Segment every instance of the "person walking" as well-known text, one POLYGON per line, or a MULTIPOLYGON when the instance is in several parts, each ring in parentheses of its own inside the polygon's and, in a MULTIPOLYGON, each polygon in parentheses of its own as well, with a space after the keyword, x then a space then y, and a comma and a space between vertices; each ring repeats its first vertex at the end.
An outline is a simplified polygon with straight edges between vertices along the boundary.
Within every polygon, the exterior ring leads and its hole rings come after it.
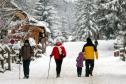
POLYGON ((61 42, 56 42, 55 46, 54 47, 50 56, 50 57, 54 56, 55 61, 56 65, 56 76, 57 78, 60 77, 61 68, 64 56, 65 58, 66 56, 66 52, 65 48, 62 44, 61 42))
POLYGON ((87 42, 83 47, 82 52, 84 52, 85 64, 86 68, 86 72, 85 76, 88 77, 90 76, 88 75, 94 76, 92 74, 94 66, 95 55, 97 60, 98 58, 98 53, 95 45, 93 44, 91 39, 90 38, 90 37, 87 38, 87 42))
POLYGON ((83 52, 80 52, 76 60, 77 64, 76 62, 77 72, 78 77, 81 77, 83 64, 84 59, 83 52))
POLYGON ((95 39, 94 44, 97 50, 98 43, 97 39, 95 39))
POLYGON ((29 67, 31 59, 31 58, 34 54, 32 47, 30 45, 29 40, 25 40, 24 43, 24 44, 21 48, 19 55, 20 61, 22 56, 23 62, 23 68, 24 74, 24 78, 28 79, 29 77, 29 67))

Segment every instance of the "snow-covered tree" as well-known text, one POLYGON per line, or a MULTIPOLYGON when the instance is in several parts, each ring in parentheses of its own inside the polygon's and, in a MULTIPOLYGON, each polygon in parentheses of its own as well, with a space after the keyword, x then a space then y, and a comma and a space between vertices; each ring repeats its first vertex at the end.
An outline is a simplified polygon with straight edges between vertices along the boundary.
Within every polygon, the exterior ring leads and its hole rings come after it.
POLYGON ((56 21, 57 18, 57 14, 56 16, 57 12, 53 6, 51 4, 50 6, 50 1, 48 0, 39 0, 36 4, 35 10, 34 11, 34 15, 36 19, 40 21, 44 21, 48 23, 48 27, 51 29, 52 26, 55 19, 56 21))
POLYGON ((98 30, 98 28, 95 22, 95 20, 94 16, 93 16, 96 9, 96 7, 94 3, 94 0, 78 0, 76 6, 77 11, 76 12, 76 16, 77 20, 76 21, 76 30, 77 38, 80 40, 86 39, 84 38, 90 36, 94 38, 96 38, 93 36, 95 36, 98 30))
POLYGON ((85 38, 86 31, 88 35, 93 35, 97 37, 100 36, 100 38, 106 38, 108 39, 113 38, 120 34, 123 34, 121 35, 126 36, 125 32, 126 30, 126 15, 125 17, 126 13, 126 1, 124 0, 95 0, 97 1, 93 0, 78 0, 77 3, 76 7, 77 9, 77 14, 76 12, 77 20, 76 25, 77 31, 77 35, 79 38, 79 39, 83 38, 83 35, 85 38), (123 31, 123 33, 119 33, 121 32, 123 31))
POLYGON ((126 15, 125 17, 126 11, 126 1, 124 0, 98 0, 97 3, 98 9, 96 13, 97 25, 98 25, 100 29, 100 33, 105 35, 107 38, 111 38, 118 35, 119 33, 119 31, 125 31, 126 23, 126 15))
POLYGON ((60 30, 62 27, 64 23, 62 22, 64 21, 61 16, 60 18, 55 7, 54 8, 54 4, 51 3, 54 3, 50 0, 39 0, 36 4, 36 6, 34 12, 34 16, 37 20, 41 21, 45 21, 47 23, 47 27, 51 30, 52 34, 51 33, 51 38, 53 38, 57 37, 56 34, 57 36, 57 31, 60 32, 60 30))

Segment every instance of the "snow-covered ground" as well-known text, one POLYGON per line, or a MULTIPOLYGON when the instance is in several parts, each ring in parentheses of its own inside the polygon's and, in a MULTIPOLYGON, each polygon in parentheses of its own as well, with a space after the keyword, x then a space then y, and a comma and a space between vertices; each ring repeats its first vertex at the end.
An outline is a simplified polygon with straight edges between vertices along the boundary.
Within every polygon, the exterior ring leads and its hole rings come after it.
POLYGON ((55 66, 55 62, 53 58, 51 61, 51 65, 49 77, 47 80, 49 61, 49 56, 51 52, 52 48, 52 47, 48 46, 46 54, 32 62, 31 61, 30 70, 30 78, 28 79, 21 79, 23 78, 23 74, 22 67, 21 68, 21 78, 19 81, 19 65, 15 65, 15 63, 12 68, 12 71, 7 71, 4 73, 0 73, 0 84, 78 84, 76 83, 81 84, 125 84, 126 82, 126 62, 122 62, 118 57, 114 57, 113 54, 114 49, 113 46, 113 40, 102 40, 104 41, 99 41, 98 49, 99 53, 99 60, 96 60, 95 63, 94 73, 92 74, 95 76, 91 77, 87 78, 88 77, 84 77, 85 73, 85 66, 83 69, 83 73, 81 78, 79 78, 77 77, 76 68, 76 61, 75 61, 78 54, 81 51, 84 44, 83 42, 70 42, 64 43, 64 45, 67 51, 67 57, 64 59, 62 69, 61 76, 60 78, 56 78, 55 66))

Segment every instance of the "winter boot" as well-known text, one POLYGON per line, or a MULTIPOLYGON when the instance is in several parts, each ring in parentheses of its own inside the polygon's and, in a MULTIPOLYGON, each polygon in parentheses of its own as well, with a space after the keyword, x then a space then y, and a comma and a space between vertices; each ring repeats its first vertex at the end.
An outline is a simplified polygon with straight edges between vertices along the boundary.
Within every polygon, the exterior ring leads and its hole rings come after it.
POLYGON ((28 80, 29 76, 29 75, 27 75, 26 77, 28 80))
POLYGON ((78 77, 81 77, 80 73, 79 75, 78 73, 78 77))
POLYGON ((88 75, 86 72, 85 77, 89 77, 89 73, 88 75))
POLYGON ((56 78, 60 77, 60 74, 57 74, 56 78))
POLYGON ((93 76, 91 72, 90 75, 91 76, 93 76))
POLYGON ((93 76, 92 73, 92 71, 90 71, 89 75, 92 76, 93 76))

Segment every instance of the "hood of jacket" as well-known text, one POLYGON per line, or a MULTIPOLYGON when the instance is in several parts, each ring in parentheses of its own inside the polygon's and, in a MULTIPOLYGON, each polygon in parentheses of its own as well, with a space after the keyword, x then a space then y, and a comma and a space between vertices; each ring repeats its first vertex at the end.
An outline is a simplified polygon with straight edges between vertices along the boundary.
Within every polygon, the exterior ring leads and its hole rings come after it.
POLYGON ((56 45, 57 46, 61 46, 63 44, 60 42, 56 42, 55 46, 56 45))

